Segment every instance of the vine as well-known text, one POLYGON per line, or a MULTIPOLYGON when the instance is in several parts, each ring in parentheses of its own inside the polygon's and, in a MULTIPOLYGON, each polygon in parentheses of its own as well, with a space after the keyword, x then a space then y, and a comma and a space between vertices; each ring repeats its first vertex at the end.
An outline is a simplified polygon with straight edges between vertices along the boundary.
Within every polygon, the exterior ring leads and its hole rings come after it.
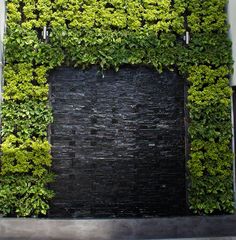
POLYGON ((45 214, 49 208, 48 202, 53 196, 53 192, 47 189, 47 184, 53 179, 50 169, 51 163, 50 146, 47 140, 47 127, 52 121, 52 112, 48 104, 48 88, 47 75, 50 70, 63 64, 84 68, 91 65, 100 65, 102 69, 114 67, 117 71, 122 64, 146 64, 154 66, 159 72, 167 69, 172 70, 178 68, 181 74, 187 77, 189 85, 188 98, 188 105, 190 116, 189 130, 191 143, 190 159, 187 164, 189 171, 189 201, 190 207, 195 213, 204 214, 233 211, 232 175, 232 151, 230 147, 231 137, 230 104, 231 91, 229 85, 229 77, 232 63, 231 54, 231 44, 227 37, 226 15, 224 10, 227 0, 174 0, 132 0, 128 1, 120 0, 53 0, 7 0, 7 30, 5 42, 6 50, 6 64, 4 72, 5 83, 4 90, 4 102, 2 106, 2 150, 0 180, 0 212, 6 215, 27 216, 45 214), (188 13, 187 19, 191 36, 191 41, 188 48, 181 39, 185 31, 185 13, 188 13), (41 31, 45 25, 50 29, 49 41, 42 40, 41 31))

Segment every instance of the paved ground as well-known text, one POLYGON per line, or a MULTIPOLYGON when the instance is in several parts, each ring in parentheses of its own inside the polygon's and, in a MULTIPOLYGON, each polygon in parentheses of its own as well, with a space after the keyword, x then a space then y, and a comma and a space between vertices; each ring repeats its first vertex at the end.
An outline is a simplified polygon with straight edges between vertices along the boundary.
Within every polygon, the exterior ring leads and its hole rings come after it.
MULTIPOLYGON (((150 240, 236 240, 236 237, 218 237, 216 238, 173 238, 169 239, 171 238, 159 239, 147 239, 150 240)), ((14 239, 21 240, 27 240, 27 238, 1 238, 0 236, 0 240, 16 240, 14 239)), ((45 240, 45 238, 41 238, 40 240, 45 240)), ((57 239, 51 238, 49 238, 55 240, 57 239)), ((147 240, 145 239, 144 239, 142 240, 147 240)))
MULTIPOLYGON (((158 239, 161 240, 236 240, 236 237, 217 237, 213 238, 213 237, 211 238, 179 238, 163 239, 158 239)), ((157 239, 153 239, 151 240, 155 240, 157 239)))
MULTIPOLYGON (((157 239, 147 239, 150 240, 236 240, 236 237, 216 237, 214 238, 173 238, 169 239, 171 238, 160 239, 156 238, 157 239)), ((27 240, 32 238, 4 238, 0 237, 0 240, 27 240)), ((36 240, 46 240, 50 239, 49 240, 53 239, 54 240, 58 240, 55 238, 41 238, 36 240)), ((146 239, 141 239, 144 240, 148 240, 146 239)), ((112 238, 111 240, 113 240, 112 238)))
MULTIPOLYGON (((163 239, 158 239, 159 240, 236 240, 236 237, 217 237, 213 238, 213 237, 211 238, 179 238, 163 239)), ((152 239, 152 240, 156 240, 156 239, 152 239)))
POLYGON ((171 240, 178 239, 188 240, 192 239, 205 240, 236 240, 236 237, 229 237, 232 236, 236 236, 236 215, 229 215, 227 216, 201 217, 187 217, 165 218, 139 219, 109 219, 73 220, 31 219, 12 219, 0 218, 0 240, 83 240, 148 240, 167 239, 171 240))

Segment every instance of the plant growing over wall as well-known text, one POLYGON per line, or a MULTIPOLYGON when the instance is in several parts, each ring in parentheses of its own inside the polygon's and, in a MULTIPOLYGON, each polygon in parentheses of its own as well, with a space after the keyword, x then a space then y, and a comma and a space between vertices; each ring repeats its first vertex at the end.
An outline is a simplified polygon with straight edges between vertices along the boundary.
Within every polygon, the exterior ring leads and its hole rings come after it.
POLYGON ((47 183, 52 180, 50 169, 51 164, 50 147, 47 141, 47 127, 52 120, 51 110, 48 106, 48 92, 47 73, 52 69, 63 64, 84 67, 95 64, 100 65, 102 69, 111 67, 118 70, 121 64, 148 64, 154 66, 159 71, 176 68, 187 77, 189 84, 188 104, 190 115, 189 131, 191 142, 190 160, 188 162, 190 184, 189 189, 189 198, 190 208, 195 212, 201 214, 219 211, 232 212, 233 208, 232 179, 232 152, 230 148, 231 135, 230 108, 230 99, 231 93, 228 82, 232 64, 230 43, 227 38, 226 16, 224 10, 226 0, 207 0, 203 1, 195 0, 132 0, 128 1, 120 0, 84 0, 7 0, 7 30, 5 42, 6 48, 6 64, 4 74, 5 79, 4 94, 4 102, 2 106, 2 149, 0 187, 0 212, 6 215, 28 216, 32 215, 45 214, 48 209, 48 201, 53 195, 51 191, 47 190, 47 183), (191 35, 191 43, 187 47, 181 39, 186 29, 186 21, 191 35), (50 38, 48 42, 41 39, 41 31, 44 26, 50 27, 50 38))

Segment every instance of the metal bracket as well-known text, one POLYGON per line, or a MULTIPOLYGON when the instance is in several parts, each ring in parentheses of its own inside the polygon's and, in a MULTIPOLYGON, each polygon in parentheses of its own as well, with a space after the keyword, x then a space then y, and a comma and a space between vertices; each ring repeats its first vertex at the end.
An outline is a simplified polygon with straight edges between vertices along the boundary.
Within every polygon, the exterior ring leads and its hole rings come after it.
POLYGON ((187 45, 190 43, 190 33, 187 31, 186 30, 185 36, 183 38, 187 45))
POLYGON ((46 39, 47 41, 47 39, 49 35, 49 33, 46 26, 43 27, 42 36, 45 41, 46 39))

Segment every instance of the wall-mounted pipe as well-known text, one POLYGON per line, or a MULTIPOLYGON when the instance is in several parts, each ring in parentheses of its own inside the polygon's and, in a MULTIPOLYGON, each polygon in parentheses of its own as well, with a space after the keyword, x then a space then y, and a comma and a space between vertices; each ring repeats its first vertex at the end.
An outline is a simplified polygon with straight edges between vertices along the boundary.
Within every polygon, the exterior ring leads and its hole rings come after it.
POLYGON ((228 21, 230 25, 230 28, 229 35, 232 42, 232 51, 234 63, 233 69, 234 67, 234 73, 231 77, 230 85, 234 88, 234 95, 231 100, 231 106, 232 126, 232 149, 234 154, 233 165, 233 173, 234 193, 234 198, 235 208, 236 206, 236 173, 235 152, 235 127, 236 121, 235 116, 236 116, 234 111, 236 102, 234 101, 235 97, 236 77, 236 13, 235 15, 236 9, 236 1, 234 0, 229 0, 228 5, 228 10, 227 8, 228 16, 228 21))
POLYGON ((234 201, 235 209, 236 207, 236 171, 235 154, 235 127, 236 121, 235 117, 234 106, 236 103, 234 99, 235 99, 235 90, 233 90, 234 92, 233 91, 233 96, 231 98, 231 113, 232 129, 232 150, 234 155, 233 160, 233 179, 234 201))

